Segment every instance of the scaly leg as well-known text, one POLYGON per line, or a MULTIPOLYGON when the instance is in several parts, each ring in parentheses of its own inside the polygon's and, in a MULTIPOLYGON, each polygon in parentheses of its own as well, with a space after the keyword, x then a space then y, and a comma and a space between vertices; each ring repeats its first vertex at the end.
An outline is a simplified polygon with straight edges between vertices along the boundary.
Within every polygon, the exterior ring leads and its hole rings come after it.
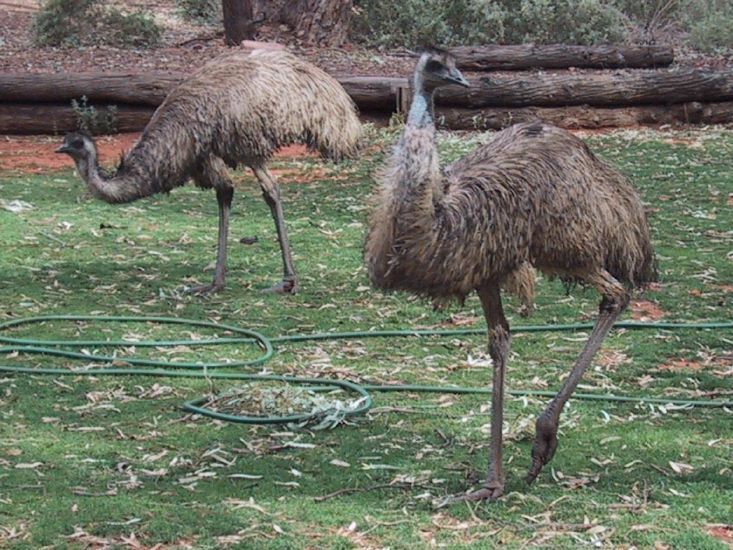
POLYGON ((527 475, 527 483, 533 483, 544 465, 552 459, 557 447, 557 434, 560 414, 565 404, 577 386, 582 376, 618 317, 629 304, 629 294, 621 284, 606 271, 603 270, 585 280, 594 286, 604 295, 599 307, 599 316, 586 343, 563 386, 536 421, 536 435, 532 450, 532 462, 527 475))
POLYGON ((492 407, 491 418, 491 438, 488 474, 486 482, 482 489, 459 498, 458 500, 495 500, 503 494, 504 484, 502 466, 502 442, 504 382, 506 369, 506 362, 510 346, 510 339, 509 326, 504 314, 500 294, 500 288, 497 284, 482 288, 478 292, 488 327, 489 353, 493 363, 492 407))
POLYGON ((262 189, 264 199, 270 208, 276 226, 281 252, 283 264, 283 281, 271 287, 268 291, 286 294, 295 294, 299 289, 297 276, 294 269, 284 217, 282 206, 279 186, 267 168, 262 166, 252 168, 255 175, 259 182, 262 189))
POLYGON ((205 294, 218 292, 225 288, 225 282, 227 255, 227 247, 229 219, 234 190, 230 180, 227 176, 223 162, 219 159, 212 159, 205 166, 194 175, 195 179, 205 187, 215 187, 219 211, 219 219, 217 253, 214 279, 210 285, 203 285, 191 288, 189 292, 205 294))

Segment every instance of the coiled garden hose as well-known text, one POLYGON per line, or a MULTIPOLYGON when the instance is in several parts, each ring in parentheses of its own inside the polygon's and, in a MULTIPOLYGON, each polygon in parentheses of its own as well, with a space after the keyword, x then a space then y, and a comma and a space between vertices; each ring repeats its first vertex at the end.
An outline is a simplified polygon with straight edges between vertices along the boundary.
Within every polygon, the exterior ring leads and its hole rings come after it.
MULTIPOLYGON (((49 340, 7 337, 0 334, 0 354, 21 353, 53 356, 112 364, 112 367, 84 369, 42 368, 0 365, 0 372, 16 374, 96 376, 105 375, 126 375, 164 377, 178 377, 253 381, 270 381, 311 386, 338 388, 354 393, 359 397, 354 408, 344 412, 345 417, 366 413, 374 403, 369 392, 416 392, 456 394, 491 394, 491 388, 418 385, 386 385, 360 384, 342 380, 228 372, 220 372, 224 368, 231 369, 262 365, 274 355, 274 343, 374 338, 437 336, 460 336, 486 333, 485 329, 357 331, 290 335, 269 338, 259 332, 235 326, 205 321, 166 317, 67 315, 52 315, 21 318, 0 323, 0 332, 23 325, 56 321, 68 321, 176 324, 226 331, 238 336, 203 339, 131 341, 127 340, 49 340), (256 345, 262 350, 261 356, 249 360, 223 363, 189 362, 172 362, 131 357, 127 358, 77 352, 62 348, 103 347, 158 347, 221 345, 233 344, 256 345), (143 368, 134 368, 115 366, 122 363, 143 368)), ((313 419, 315 415, 308 413, 279 416, 239 416, 227 414, 200 406, 208 399, 200 398, 184 403, 183 408, 189 412, 230 422, 253 424, 272 424, 299 423, 313 419)), ((572 399, 656 404, 684 407, 733 407, 733 401, 717 400, 689 400, 586 393, 575 394, 572 399)), ((626 321, 616 323, 613 328, 635 330, 647 329, 670 330, 733 330, 733 322, 681 323, 658 322, 652 323, 626 321)), ((591 329, 592 323, 517 326, 510 330, 514 333, 573 331, 591 329)), ((515 396, 554 396, 556 392, 541 390, 506 390, 508 394, 515 396)))

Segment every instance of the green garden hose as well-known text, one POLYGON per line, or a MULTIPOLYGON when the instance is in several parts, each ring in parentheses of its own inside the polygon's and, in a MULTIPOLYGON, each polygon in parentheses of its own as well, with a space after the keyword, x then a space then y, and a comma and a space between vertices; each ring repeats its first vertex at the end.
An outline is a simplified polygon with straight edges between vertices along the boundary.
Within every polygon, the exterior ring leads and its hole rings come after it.
MULTIPOLYGON (((384 385, 362 384, 341 380, 227 372, 220 372, 224 367, 229 369, 262 365, 274 355, 273 343, 303 342, 303 341, 426 336, 460 336, 486 333, 481 329, 435 330, 399 330, 300 334, 269 338, 259 332, 234 326, 205 321, 166 317, 54 315, 14 319, 0 324, 0 332, 23 325, 55 321, 128 322, 184 325, 230 332, 238 336, 206 339, 130 341, 126 340, 47 340, 9 337, 0 335, 0 354, 18 353, 47 355, 116 365, 123 364, 148 368, 113 367, 85 369, 41 368, 0 365, 0 372, 45 375, 119 375, 201 378, 252 381, 270 381, 323 387, 339 388, 356 394, 359 398, 354 408, 343 413, 347 416, 363 414, 369 410, 373 402, 369 392, 418 392, 464 394, 491 394, 491 388, 415 385, 384 385), (252 360, 222 363, 191 362, 185 363, 81 353, 59 348, 103 347, 112 348, 125 346, 146 347, 159 347, 218 345, 226 344, 256 345, 263 351, 260 356, 252 360)), ((282 416, 236 416, 215 411, 201 406, 207 398, 200 398, 186 403, 182 407, 190 412, 226 421, 253 424, 271 424, 298 423, 312 419, 313 415, 307 413, 282 416)), ((645 403, 686 407, 733 407, 733 401, 715 400, 694 400, 591 394, 573 394, 572 399, 606 401, 645 403)), ((645 323, 629 321, 615 323, 616 329, 707 330, 720 330, 733 329, 733 322, 683 323, 645 323)), ((587 330, 593 327, 592 323, 517 326, 510 329, 514 333, 587 330)), ((507 390, 508 394, 516 396, 554 396, 555 392, 540 390, 507 390)))

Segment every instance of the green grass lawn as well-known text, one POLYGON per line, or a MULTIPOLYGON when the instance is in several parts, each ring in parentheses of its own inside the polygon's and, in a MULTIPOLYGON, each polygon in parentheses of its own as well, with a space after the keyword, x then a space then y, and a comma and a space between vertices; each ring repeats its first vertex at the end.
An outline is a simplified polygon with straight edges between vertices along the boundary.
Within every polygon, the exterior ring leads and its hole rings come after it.
MULTIPOLYGON (((197 547, 289 548, 412 547, 430 544, 492 546, 725 548, 733 523, 733 411, 718 409, 681 410, 647 405, 571 400, 562 418, 559 451, 531 488, 524 483, 536 415, 544 408, 544 398, 507 398, 505 430, 506 496, 498 502, 435 508, 438 499, 480 484, 488 462, 488 397, 427 394, 376 394, 375 408, 365 417, 328 430, 243 426, 187 415, 179 406, 188 399, 235 386, 232 382, 164 378, 0 375, 0 546, 13 548, 64 547, 197 547)), ((0 209, 0 318, 53 314, 158 315, 205 319, 255 329, 270 336, 327 331, 415 328, 477 328, 484 324, 477 299, 437 313, 425 302, 406 295, 384 295, 369 288, 361 259, 367 204, 381 155, 372 154, 355 163, 325 169, 315 160, 282 159, 285 210, 303 291, 291 298, 260 293, 281 276, 280 255, 270 214, 250 174, 237 173, 227 291, 209 298, 183 294, 184 285, 209 282, 215 253, 217 208, 214 194, 190 187, 128 205, 112 206, 90 199, 72 171, 39 175, 0 173, 0 198, 30 202, 34 209, 16 214, 0 209), (239 244, 242 236, 259 236, 255 245, 239 244), (300 172, 309 183, 296 183, 300 172)), ((631 178, 649 206, 662 281, 634 303, 633 312, 662 314, 665 321, 729 321, 733 308, 733 131, 710 130, 681 133, 624 132, 591 139, 593 149, 631 178)), ((581 390, 641 396, 733 399, 733 332, 655 330, 612 333, 581 384, 581 390)), ((280 345, 273 360, 253 371, 387 383, 487 385, 491 378, 484 336, 306 342, 280 345)), ((511 389, 557 389, 581 347, 585 333, 539 333, 514 336, 507 383, 511 389)), ((203 336, 217 331, 146 324, 45 323, 11 330, 17 336, 127 339, 203 336)), ((593 320, 599 296, 580 288, 567 295, 560 283, 540 280, 534 324, 593 320)), ((141 350, 131 346, 119 352, 163 359, 235 360, 254 356, 256 349, 238 346, 141 350)), ((17 354, 0 358, 3 365, 79 367, 71 360, 17 354)), ((467 152, 485 136, 442 136, 444 162, 467 152)), ((374 150, 383 150, 392 137, 376 133, 374 150)), ((527 324, 518 315, 510 298, 510 324, 527 324)))

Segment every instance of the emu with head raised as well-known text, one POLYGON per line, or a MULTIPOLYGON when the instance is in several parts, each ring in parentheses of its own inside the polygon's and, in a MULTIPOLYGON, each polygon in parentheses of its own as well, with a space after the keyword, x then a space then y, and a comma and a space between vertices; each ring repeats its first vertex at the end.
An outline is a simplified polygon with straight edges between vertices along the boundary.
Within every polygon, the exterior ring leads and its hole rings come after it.
POLYGON ((355 155, 361 130, 354 104, 338 82, 320 69, 284 51, 256 51, 250 54, 242 52, 225 54, 212 60, 173 90, 155 113, 136 144, 125 156, 113 176, 106 178, 98 169, 96 146, 90 136, 77 132, 68 134, 58 152, 69 154, 93 195, 109 203, 126 203, 180 186, 191 177, 199 187, 215 189, 219 207, 218 251, 213 284, 194 289, 200 291, 217 291, 225 287, 225 279, 229 214, 233 196, 233 185, 225 167, 244 164, 253 170, 274 219, 281 249, 284 273, 282 282, 272 288, 276 291, 290 293, 297 291, 298 283, 289 246, 278 185, 266 165, 278 147, 295 143, 304 143, 329 158, 336 159, 355 155))
POLYGON ((439 85, 466 84, 451 58, 442 51, 424 52, 416 67, 414 98, 405 129, 384 171, 365 245, 365 259, 371 280, 376 287, 412 291, 440 300, 478 292, 488 327, 489 352, 493 362, 491 444, 489 468, 485 487, 462 498, 495 499, 503 493, 502 451, 503 387, 510 342, 509 327, 503 311, 499 288, 507 286, 531 300, 532 266, 548 274, 595 287, 602 296, 598 319, 565 384, 538 419, 528 479, 531 483, 556 452, 559 414, 617 317, 628 306, 630 290, 654 279, 656 272, 649 227, 640 198, 625 178, 596 157, 582 141, 566 131, 541 122, 518 124, 496 134, 492 140, 443 170, 439 167, 432 110, 433 92, 439 85))

